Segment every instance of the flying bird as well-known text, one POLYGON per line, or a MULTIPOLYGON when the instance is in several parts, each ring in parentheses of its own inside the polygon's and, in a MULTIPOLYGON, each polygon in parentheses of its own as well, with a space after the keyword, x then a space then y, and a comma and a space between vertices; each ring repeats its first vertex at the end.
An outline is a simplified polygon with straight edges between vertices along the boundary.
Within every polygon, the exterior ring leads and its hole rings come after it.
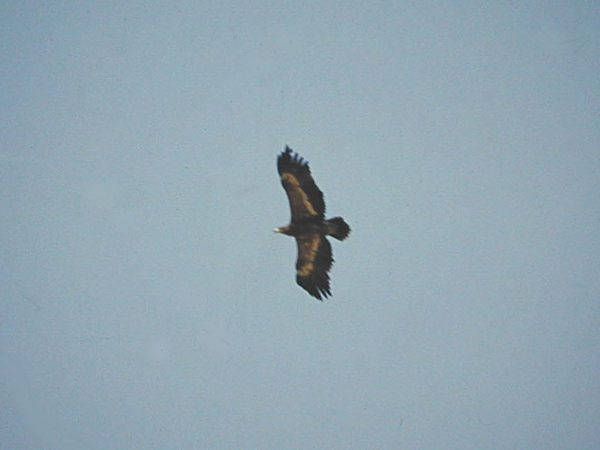
POLYGON ((325 219, 325 205, 322 191, 317 187, 309 169, 308 162, 286 146, 285 151, 280 154, 277 161, 277 166, 283 187, 287 195, 290 204, 291 216, 290 224, 273 231, 295 237, 297 245, 296 278, 297 283, 311 295, 320 300, 331 295, 329 272, 333 262, 331 245, 325 236, 329 235, 341 241, 345 239, 350 233, 350 226, 340 217, 335 217, 331 219, 325 219))

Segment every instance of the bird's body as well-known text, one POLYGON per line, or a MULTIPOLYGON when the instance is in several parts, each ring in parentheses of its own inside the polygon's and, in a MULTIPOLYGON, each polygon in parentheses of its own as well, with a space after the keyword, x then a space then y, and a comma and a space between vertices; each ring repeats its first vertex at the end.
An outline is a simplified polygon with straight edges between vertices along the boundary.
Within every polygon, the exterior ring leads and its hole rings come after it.
POLYGON ((298 250, 298 255, 296 263, 297 283, 313 296, 318 299, 327 298, 331 293, 328 273, 333 262, 330 243, 326 238, 327 234, 341 241, 347 237, 350 231, 348 224, 340 217, 325 219, 325 205, 322 193, 315 183, 307 163, 297 154, 292 154, 292 150, 287 145, 285 151, 279 155, 277 163, 280 178, 289 200, 291 213, 291 222, 286 226, 275 229, 276 232, 292 236, 296 239, 298 250))

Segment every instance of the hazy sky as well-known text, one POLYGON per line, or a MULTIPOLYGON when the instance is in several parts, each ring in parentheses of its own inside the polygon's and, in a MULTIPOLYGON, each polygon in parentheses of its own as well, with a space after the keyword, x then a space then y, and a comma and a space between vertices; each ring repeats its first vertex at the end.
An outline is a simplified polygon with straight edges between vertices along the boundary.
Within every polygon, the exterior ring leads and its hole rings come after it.
POLYGON ((0 445, 10 450, 201 449, 450 449, 600 449, 600 5, 585 1, 475 2, 435 1, 321 2, 121 2, 4 2, 1 11, 0 224, 0 445), (331 215, 343 215, 354 231, 345 243, 333 242, 332 299, 319 303, 295 284, 295 241, 271 231, 290 220, 287 201, 274 165, 286 143, 308 160, 331 215))

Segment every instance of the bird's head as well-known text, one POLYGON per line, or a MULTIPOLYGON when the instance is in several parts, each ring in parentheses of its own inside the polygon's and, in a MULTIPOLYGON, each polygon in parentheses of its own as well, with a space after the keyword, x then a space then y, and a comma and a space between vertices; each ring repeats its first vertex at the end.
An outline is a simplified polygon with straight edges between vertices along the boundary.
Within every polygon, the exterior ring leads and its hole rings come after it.
POLYGON ((277 233, 289 235, 291 234, 290 231, 290 225, 286 225, 288 226, 279 227, 274 229, 273 231, 277 233))

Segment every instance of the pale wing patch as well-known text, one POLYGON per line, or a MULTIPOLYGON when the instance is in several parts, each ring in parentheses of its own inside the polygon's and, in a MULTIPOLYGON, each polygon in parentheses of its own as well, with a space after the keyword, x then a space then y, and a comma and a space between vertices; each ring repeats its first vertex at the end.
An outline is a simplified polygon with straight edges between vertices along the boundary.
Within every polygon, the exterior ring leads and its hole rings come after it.
POLYGON ((313 271, 314 267, 313 263, 307 263, 299 269, 297 270, 297 274, 302 277, 305 277, 310 275, 313 271))
POLYGON ((294 205, 302 209, 302 213, 309 215, 319 215, 309 200, 307 195, 301 188, 299 183, 296 177, 289 173, 285 173, 280 176, 290 200, 292 209, 293 212, 294 205))
POLYGON ((297 274, 302 277, 309 276, 314 270, 314 263, 320 242, 320 235, 314 235, 310 238, 305 240, 298 239, 298 252, 299 250, 298 261, 297 274))

